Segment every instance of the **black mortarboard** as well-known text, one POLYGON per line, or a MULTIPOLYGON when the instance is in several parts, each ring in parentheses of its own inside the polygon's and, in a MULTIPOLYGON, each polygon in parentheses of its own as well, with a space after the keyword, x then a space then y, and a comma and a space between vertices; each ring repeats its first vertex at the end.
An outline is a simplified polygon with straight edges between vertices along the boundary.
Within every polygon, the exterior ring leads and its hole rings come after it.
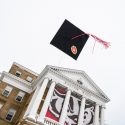
POLYGON ((89 37, 89 35, 85 33, 74 25, 67 20, 65 20, 56 34, 52 40, 50 44, 54 45, 56 47, 64 52, 76 60, 78 57, 84 46, 86 42, 89 37))

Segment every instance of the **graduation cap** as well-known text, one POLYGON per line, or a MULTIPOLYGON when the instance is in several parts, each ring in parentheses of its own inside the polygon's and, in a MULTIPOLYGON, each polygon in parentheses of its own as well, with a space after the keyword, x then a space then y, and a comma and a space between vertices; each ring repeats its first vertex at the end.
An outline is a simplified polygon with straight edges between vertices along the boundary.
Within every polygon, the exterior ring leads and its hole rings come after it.
MULTIPOLYGON (((74 59, 77 60, 77 59, 89 37, 90 36, 92 36, 94 39, 99 41, 99 39, 101 43, 102 42, 101 39, 100 39, 97 37, 91 34, 86 33, 81 30, 77 27, 67 20, 65 20, 61 26, 52 40, 50 44, 51 44, 59 49, 65 53, 70 56, 74 59)), ((103 42, 107 43, 104 41, 103 41, 103 42)))

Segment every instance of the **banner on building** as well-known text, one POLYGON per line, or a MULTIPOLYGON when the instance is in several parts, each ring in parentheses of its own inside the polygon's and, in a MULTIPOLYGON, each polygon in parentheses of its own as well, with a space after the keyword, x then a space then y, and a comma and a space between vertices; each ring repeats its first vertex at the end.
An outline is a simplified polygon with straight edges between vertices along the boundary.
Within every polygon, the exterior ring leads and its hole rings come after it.
POLYGON ((51 101, 47 111, 46 116, 47 117, 58 122, 60 117, 63 105, 66 94, 66 89, 58 85, 56 85, 55 89, 51 98, 51 101))
POLYGON ((87 101, 86 101, 84 113, 84 116, 83 125, 93 125, 94 118, 95 110, 95 104, 91 102, 87 101))
POLYGON ((80 110, 81 101, 77 95, 74 95, 72 92, 70 99, 68 107, 66 121, 65 120, 65 125, 77 125, 78 123, 79 110, 80 110))

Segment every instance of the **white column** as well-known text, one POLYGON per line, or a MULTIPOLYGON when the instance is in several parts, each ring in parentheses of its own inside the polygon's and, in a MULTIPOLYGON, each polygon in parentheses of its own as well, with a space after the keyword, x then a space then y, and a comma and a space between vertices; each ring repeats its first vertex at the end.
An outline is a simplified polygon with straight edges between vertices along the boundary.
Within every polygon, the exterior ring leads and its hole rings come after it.
POLYGON ((101 124, 102 125, 104 125, 104 113, 105 107, 102 106, 101 111, 101 120, 100 118, 101 122, 100 120, 101 124))
POLYGON ((38 123, 43 123, 44 121, 45 116, 48 109, 48 107, 50 103, 52 95, 53 94, 56 83, 54 82, 52 82, 50 86, 49 90, 46 97, 41 111, 39 116, 37 120, 38 123))
POLYGON ((94 121, 94 125, 99 125, 99 104, 96 104, 95 111, 94 121))
POLYGON ((44 79, 44 80, 41 86, 41 88, 39 85, 35 91, 34 95, 33 96, 27 109, 27 112, 25 114, 25 118, 27 118, 35 121, 36 119, 37 110, 38 110, 40 103, 44 94, 46 88, 49 81, 49 79, 48 78, 44 79))
POLYGON ((66 116, 67 116, 67 111, 70 98, 71 92, 71 90, 68 90, 66 94, 65 100, 63 106, 60 118, 59 123, 60 125, 64 125, 66 116))
POLYGON ((27 108, 23 118, 26 118, 28 115, 33 105, 35 99, 39 91, 40 87, 37 87, 35 90, 35 91, 29 104, 27 108))
POLYGON ((78 121, 78 125, 83 125, 84 115, 85 103, 86 100, 85 97, 82 97, 80 110, 78 121))

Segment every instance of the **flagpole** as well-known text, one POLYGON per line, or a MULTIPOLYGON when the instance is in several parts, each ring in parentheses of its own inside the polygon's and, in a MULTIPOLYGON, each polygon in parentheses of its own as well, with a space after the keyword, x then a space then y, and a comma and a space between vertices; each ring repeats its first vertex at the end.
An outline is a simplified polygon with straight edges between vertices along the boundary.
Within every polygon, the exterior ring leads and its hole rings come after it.
POLYGON ((58 65, 60 68, 61 64, 61 63, 63 59, 64 58, 63 53, 60 53, 59 55, 60 57, 58 61, 58 65))

